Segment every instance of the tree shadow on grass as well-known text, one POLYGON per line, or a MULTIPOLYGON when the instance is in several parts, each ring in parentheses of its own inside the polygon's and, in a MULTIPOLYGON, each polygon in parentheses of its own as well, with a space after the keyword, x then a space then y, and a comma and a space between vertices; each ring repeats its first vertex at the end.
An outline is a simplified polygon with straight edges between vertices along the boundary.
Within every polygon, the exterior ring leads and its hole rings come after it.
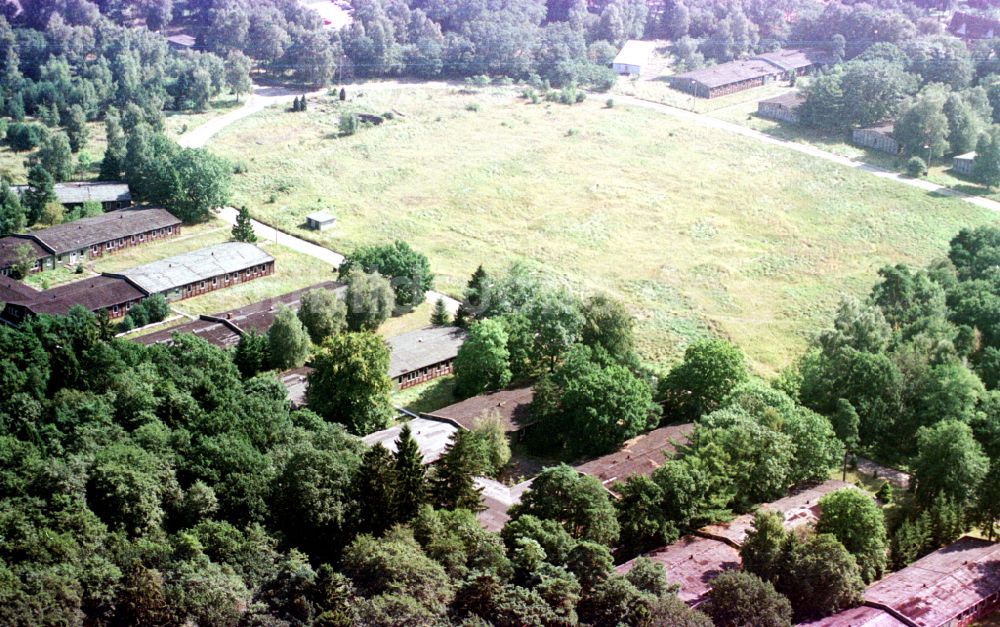
POLYGON ((454 394, 454 376, 446 376, 394 394, 393 402, 414 413, 418 414, 431 412, 454 403, 458 400, 454 394))

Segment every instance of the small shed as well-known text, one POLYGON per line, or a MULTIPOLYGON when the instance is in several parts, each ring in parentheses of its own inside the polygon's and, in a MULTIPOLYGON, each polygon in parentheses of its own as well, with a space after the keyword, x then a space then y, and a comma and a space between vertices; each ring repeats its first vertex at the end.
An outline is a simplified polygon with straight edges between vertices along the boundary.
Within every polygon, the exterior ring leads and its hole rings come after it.
POLYGON ((799 122, 799 108, 806 99, 799 91, 793 91, 773 98, 762 100, 758 102, 758 116, 796 124, 799 122))
POLYGON ((632 40, 627 40, 613 61, 612 67, 615 72, 620 75, 628 75, 637 76, 641 74, 642 70, 647 64, 655 49, 656 43, 652 41, 632 40))
POLYGON ((894 122, 888 122, 880 125, 867 128, 855 129, 852 134, 852 140, 854 144, 864 147, 869 148, 890 154, 897 155, 902 152, 902 147, 899 143, 893 136, 894 122))
POLYGON ((973 151, 953 157, 953 170, 958 173, 971 176, 976 156, 976 152, 973 151))
POLYGON ((168 46, 172 49, 180 51, 193 49, 196 44, 196 38, 188 34, 182 33, 181 33, 166 37, 168 46))
POLYGON ((311 230, 324 231, 336 225, 336 218, 327 212, 323 211, 317 211, 306 216, 306 226, 311 230))

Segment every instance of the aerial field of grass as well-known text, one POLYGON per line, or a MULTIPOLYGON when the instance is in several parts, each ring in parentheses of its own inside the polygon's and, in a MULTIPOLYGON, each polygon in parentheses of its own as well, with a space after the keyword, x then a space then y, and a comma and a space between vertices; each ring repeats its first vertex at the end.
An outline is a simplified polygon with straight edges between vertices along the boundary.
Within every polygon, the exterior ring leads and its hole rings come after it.
POLYGON ((641 354, 652 363, 670 361, 690 340, 713 332, 726 336, 743 348, 759 371, 767 374, 788 363, 825 324, 843 294, 866 294, 880 266, 900 262, 923 264, 944 254, 947 242, 960 228, 996 222, 996 216, 959 200, 938 197, 811 157, 622 104, 606 109, 603 96, 577 105, 529 104, 500 88, 471 93, 412 90, 350 91, 346 105, 330 99, 312 103, 307 114, 271 109, 227 128, 208 145, 215 153, 247 164, 249 171, 234 178, 234 202, 246 205, 254 216, 301 235, 305 215, 322 207, 339 217, 336 228, 307 237, 346 253, 361 245, 404 239, 430 257, 439 289, 457 296, 477 264, 498 273, 517 260, 537 264, 583 294, 606 292, 623 299, 636 314, 641 354), (395 120, 340 138, 337 124, 343 107, 374 113, 396 112, 395 120))

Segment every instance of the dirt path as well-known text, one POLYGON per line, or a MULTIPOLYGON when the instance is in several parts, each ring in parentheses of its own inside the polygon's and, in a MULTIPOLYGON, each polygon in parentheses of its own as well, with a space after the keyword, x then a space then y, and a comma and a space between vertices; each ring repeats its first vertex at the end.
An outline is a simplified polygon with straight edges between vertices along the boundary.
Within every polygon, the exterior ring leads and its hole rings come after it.
POLYGON ((822 150, 815 147, 773 137, 755 130, 709 116, 630 96, 617 96, 616 100, 629 105, 654 111, 697 124, 750 138, 766 143, 783 147, 803 154, 867 172, 878 177, 891 180, 932 193, 954 197, 991 211, 1000 212, 1000 203, 986 198, 970 195, 921 179, 912 178, 868 164, 822 150))
MULTIPOLYGON (((333 267, 339 267, 344 259, 344 255, 276 229, 266 224, 252 219, 251 223, 259 241, 273 242, 314 258, 333 267)), ((458 300, 434 291, 427 291, 426 296, 426 302, 433 304, 439 299, 443 300, 446 307, 452 315, 456 313, 460 304, 458 300)), ((232 207, 226 207, 219 210, 218 214, 220 218, 229 224, 235 224, 238 214, 238 210, 232 207)))

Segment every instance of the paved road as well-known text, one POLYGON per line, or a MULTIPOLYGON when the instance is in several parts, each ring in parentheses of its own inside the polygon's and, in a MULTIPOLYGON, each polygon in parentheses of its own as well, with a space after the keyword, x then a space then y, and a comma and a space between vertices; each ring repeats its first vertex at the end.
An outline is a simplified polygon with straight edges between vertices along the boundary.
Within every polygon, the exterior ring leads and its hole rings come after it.
POLYGON ((817 158, 867 172, 878 177, 891 180, 929 192, 955 197, 988 210, 1000 213, 1000 203, 986 198, 970 195, 921 179, 912 178, 868 164, 822 150, 812 146, 779 139, 743 126, 708 116, 629 96, 615 96, 616 101, 638 107, 644 108, 697 124, 754 139, 766 143, 779 146, 817 158))
MULTIPOLYGON (((281 231, 256 220, 251 220, 254 231, 260 241, 274 242, 278 244, 315 258, 333 267, 339 267, 344 259, 344 255, 281 231)), ((425 300, 433 305, 439 299, 444 300, 446 306, 452 315, 456 313, 460 304, 457 300, 434 291, 427 291, 425 300)), ((226 207, 219 210, 218 214, 221 219, 230 224, 235 224, 238 214, 238 210, 232 207, 226 207)))

